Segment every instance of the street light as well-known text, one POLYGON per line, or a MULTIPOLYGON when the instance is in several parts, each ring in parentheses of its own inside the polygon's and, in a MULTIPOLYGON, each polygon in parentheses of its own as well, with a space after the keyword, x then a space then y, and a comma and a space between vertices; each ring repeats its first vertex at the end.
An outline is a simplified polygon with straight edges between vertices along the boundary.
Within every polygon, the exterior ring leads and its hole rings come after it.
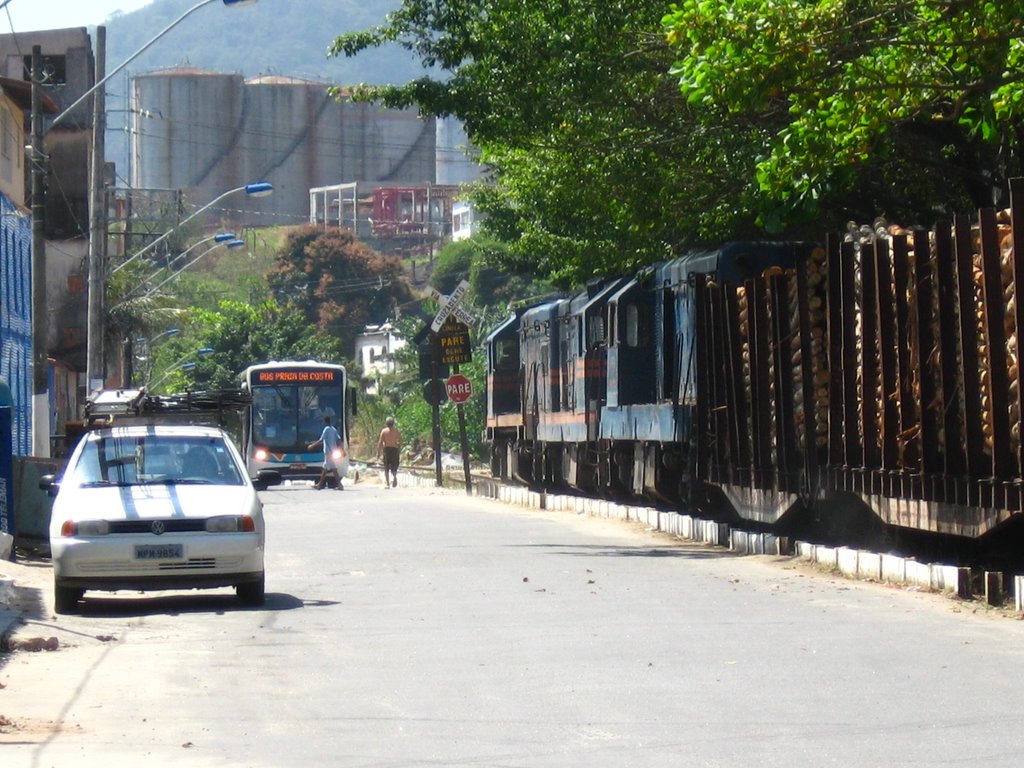
POLYGON ((136 359, 141 363, 149 361, 151 370, 150 352, 155 344, 166 337, 171 337, 181 332, 179 328, 170 328, 150 338, 138 337, 133 340, 129 338, 124 340, 123 359, 123 385, 130 388, 133 384, 136 359), (136 352, 137 347, 142 353, 136 352))
MULTIPOLYGON (((243 240, 233 240, 226 243, 215 243, 198 256, 179 269, 175 269, 167 278, 140 296, 131 297, 123 299, 110 308, 115 309, 126 304, 130 301, 141 301, 150 297, 173 280, 186 269, 198 261, 212 251, 223 246, 227 248, 240 248, 247 243, 243 240)), ((176 261, 185 254, 178 254, 171 261, 176 261)))
MULTIPOLYGON (((103 73, 105 62, 101 55, 97 61, 97 75, 103 75, 97 82, 50 123, 50 128, 57 124, 87 98, 96 93, 94 106, 92 161, 90 171, 90 222, 87 324, 87 365, 86 378, 87 390, 91 392, 96 384, 98 377, 102 377, 105 363, 102 322, 106 278, 101 256, 102 240, 97 230, 103 229, 99 224, 102 203, 102 170, 104 159, 102 151, 105 119, 103 93, 102 89, 109 80, 192 13, 217 0, 202 0, 175 19, 107 75, 103 73)), ((224 5, 241 7, 254 4, 257 0, 222 0, 224 5)), ((97 29, 99 39, 105 40, 104 27, 97 29)))
POLYGON ((157 341, 163 338, 163 337, 177 335, 181 330, 177 328, 170 328, 150 338, 141 337, 134 340, 137 345, 152 346, 157 341))
POLYGON ((262 198, 271 195, 274 187, 269 182, 255 182, 229 190, 195 211, 148 245, 124 261, 112 270, 112 274, 115 274, 130 263, 152 249, 168 237, 176 230, 225 198, 239 192, 244 192, 249 196, 256 198, 262 198))
MULTIPOLYGON (((183 13, 131 55, 117 67, 91 87, 67 108, 51 121, 50 128, 56 125, 67 115, 99 89, 103 87, 108 81, 172 29, 194 12, 217 0, 203 0, 183 13)), ((256 0, 222 0, 224 5, 239 7, 255 4, 256 0)))
POLYGON ((187 353, 182 356, 168 367, 164 374, 159 377, 155 382, 148 382, 144 389, 151 391, 160 384, 175 371, 182 370, 193 370, 196 366, 196 362, 192 361, 184 362, 194 355, 200 357, 207 357, 216 351, 210 347, 204 347, 187 353))
MULTIPOLYGON (((105 27, 96 28, 95 84, 50 121, 49 128, 58 125, 84 101, 95 94, 93 105, 93 130, 89 168, 89 231, 86 386, 88 393, 101 386, 104 366, 102 318, 105 289, 105 277, 102 257, 106 228, 102 224, 105 108, 103 88, 109 80, 192 13, 217 0, 202 0, 169 24, 109 74, 105 74, 105 27)), ((32 153, 31 193, 33 222, 32 231, 32 263, 33 285, 32 297, 33 387, 32 412, 32 455, 49 457, 49 400, 46 367, 47 312, 45 279, 46 270, 44 215, 45 211, 43 153, 42 84, 41 46, 33 46, 31 79, 32 153)), ((221 0, 226 7, 252 5, 257 0, 221 0)), ((6 6, 10 0, 5 0, 0 7, 6 6)))
MULTIPOLYGON (((220 244, 232 242, 237 239, 236 234, 229 232, 223 232, 212 236, 204 238, 189 246, 186 250, 170 259, 167 263, 165 269, 171 269, 183 258, 200 246, 211 241, 220 244)), ((161 270, 157 269, 142 282, 146 283, 157 278, 161 270)))

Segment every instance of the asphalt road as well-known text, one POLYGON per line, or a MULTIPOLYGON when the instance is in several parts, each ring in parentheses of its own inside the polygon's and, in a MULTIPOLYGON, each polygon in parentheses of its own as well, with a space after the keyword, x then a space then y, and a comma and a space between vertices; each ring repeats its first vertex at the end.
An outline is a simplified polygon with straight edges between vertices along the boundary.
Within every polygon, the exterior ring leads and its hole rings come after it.
POLYGON ((33 620, 20 634, 59 637, 58 651, 9 654, 0 670, 0 764, 7 768, 54 766, 344 766, 352 768, 622 766, 1018 766, 1024 758, 1017 717, 1023 706, 1024 623, 943 597, 844 580, 779 559, 735 557, 721 550, 681 543, 622 522, 516 508, 454 492, 358 484, 343 492, 277 489, 264 493, 269 529, 267 605, 259 610, 239 608, 229 590, 145 595, 91 593, 83 615, 33 620))

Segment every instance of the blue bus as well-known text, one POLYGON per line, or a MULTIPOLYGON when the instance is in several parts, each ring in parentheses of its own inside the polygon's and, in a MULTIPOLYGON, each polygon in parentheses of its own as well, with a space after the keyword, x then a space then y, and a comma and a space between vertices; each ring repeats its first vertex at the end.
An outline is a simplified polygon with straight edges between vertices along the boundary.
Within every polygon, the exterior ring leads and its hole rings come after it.
POLYGON ((285 479, 315 479, 319 477, 323 460, 322 449, 310 451, 307 446, 318 440, 324 425, 323 416, 329 416, 342 439, 335 456, 340 478, 345 478, 349 467, 349 416, 355 414, 354 397, 348 392, 346 371, 343 365, 308 361, 273 361, 249 366, 241 373, 241 388, 251 394, 252 400, 242 426, 242 446, 249 474, 254 477, 259 469, 277 469, 285 479))

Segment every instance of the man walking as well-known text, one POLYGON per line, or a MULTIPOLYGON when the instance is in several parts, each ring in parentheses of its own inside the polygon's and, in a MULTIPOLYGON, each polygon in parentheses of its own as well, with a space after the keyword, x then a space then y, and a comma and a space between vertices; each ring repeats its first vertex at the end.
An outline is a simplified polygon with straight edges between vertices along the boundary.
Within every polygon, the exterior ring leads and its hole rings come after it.
POLYGON ((320 446, 323 446, 324 458, 320 477, 313 487, 318 490, 323 489, 327 484, 329 475, 333 475, 336 481, 337 490, 344 490, 337 466, 337 461, 340 457, 341 436, 337 430, 331 423, 331 418, 328 414, 323 417, 324 426, 320 438, 307 446, 309 450, 313 450, 320 446))
POLYGON ((390 487, 397 487, 397 473, 399 462, 399 454, 401 443, 401 434, 395 426, 394 418, 389 416, 385 422, 385 427, 381 430, 378 442, 377 451, 378 460, 383 455, 385 487, 389 487, 389 472, 391 477, 390 487))

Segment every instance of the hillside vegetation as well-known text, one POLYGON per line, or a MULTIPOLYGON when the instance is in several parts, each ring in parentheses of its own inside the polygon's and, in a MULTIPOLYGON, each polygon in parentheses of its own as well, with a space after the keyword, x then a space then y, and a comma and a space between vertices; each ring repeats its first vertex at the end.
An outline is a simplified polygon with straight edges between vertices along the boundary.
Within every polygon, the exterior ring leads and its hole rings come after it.
MULTIPOLYGON (((359 59, 328 58, 327 50, 335 35, 380 24, 395 5, 394 0, 304 0, 285 3, 268 0, 249 6, 233 9, 216 3, 195 11, 129 65, 128 72, 143 72, 182 64, 220 72, 238 72, 248 76, 271 73, 302 77, 341 84, 405 82, 424 72, 417 60, 399 46, 387 46, 359 59)), ((107 22, 107 60, 109 69, 126 60, 147 41, 196 4, 194 0, 158 0, 132 13, 115 14, 107 22)), ((111 85, 112 98, 117 86, 111 85)))

